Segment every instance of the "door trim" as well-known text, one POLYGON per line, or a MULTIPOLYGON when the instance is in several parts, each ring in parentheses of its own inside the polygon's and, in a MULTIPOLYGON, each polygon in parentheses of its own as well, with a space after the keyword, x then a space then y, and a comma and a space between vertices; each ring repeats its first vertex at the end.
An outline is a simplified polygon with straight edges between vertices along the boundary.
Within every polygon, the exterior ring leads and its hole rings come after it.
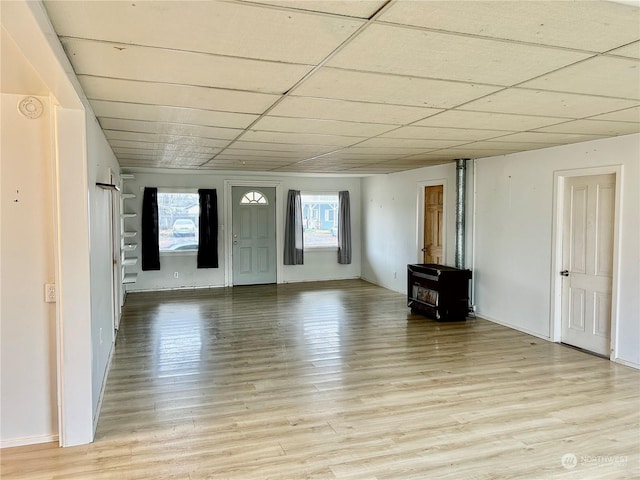
POLYGON ((623 165, 612 165, 599 167, 554 171, 554 177, 552 239, 551 264, 551 281, 550 326, 551 340, 557 343, 561 343, 562 317, 562 283, 559 275, 562 265, 562 249, 564 202, 566 179, 572 177, 608 174, 615 174, 615 194, 613 236, 612 302, 611 309, 611 331, 610 359, 615 361, 618 357, 618 318, 620 257, 620 227, 623 169, 623 165))
POLYGON ((271 187, 275 188, 276 194, 275 205, 276 227, 276 283, 282 283, 283 259, 283 236, 278 233, 284 230, 283 213, 281 205, 282 195, 282 186, 281 182, 273 181, 229 180, 224 180, 224 218, 223 231, 225 258, 224 281, 225 287, 233 286, 232 255, 232 209, 233 205, 232 198, 232 187, 271 187))
POLYGON ((422 247, 424 243, 424 215, 425 189, 426 187, 443 185, 443 216, 442 233, 443 255, 443 261, 446 265, 447 257, 447 203, 448 188, 447 185, 447 179, 436 179, 417 183, 417 214, 416 251, 416 259, 417 263, 422 263, 423 257, 422 247))

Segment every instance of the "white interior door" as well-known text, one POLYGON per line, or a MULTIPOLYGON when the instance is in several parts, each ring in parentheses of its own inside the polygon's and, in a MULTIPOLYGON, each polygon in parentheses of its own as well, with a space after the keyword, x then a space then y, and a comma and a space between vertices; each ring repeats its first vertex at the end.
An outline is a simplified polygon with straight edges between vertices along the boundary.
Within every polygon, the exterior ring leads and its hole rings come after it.
POLYGON ((562 270, 562 331, 561 336, 562 342, 606 356, 610 355, 611 341, 612 281, 613 259, 613 231, 615 211, 615 176, 611 174, 575 177, 571 177, 566 180, 563 221, 562 270))
POLYGON ((276 242, 275 187, 241 187, 233 186, 232 191, 232 270, 234 285, 247 285, 276 283, 276 242))

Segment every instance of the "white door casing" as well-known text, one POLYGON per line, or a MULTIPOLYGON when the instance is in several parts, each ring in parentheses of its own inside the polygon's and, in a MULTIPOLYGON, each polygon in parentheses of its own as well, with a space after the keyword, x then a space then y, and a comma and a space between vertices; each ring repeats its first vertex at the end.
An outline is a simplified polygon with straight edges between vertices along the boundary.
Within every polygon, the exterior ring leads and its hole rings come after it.
POLYGON ((562 226, 561 303, 561 341, 608 357, 611 353, 612 288, 613 281, 614 235, 616 193, 615 174, 580 176, 568 178, 565 183, 562 226))

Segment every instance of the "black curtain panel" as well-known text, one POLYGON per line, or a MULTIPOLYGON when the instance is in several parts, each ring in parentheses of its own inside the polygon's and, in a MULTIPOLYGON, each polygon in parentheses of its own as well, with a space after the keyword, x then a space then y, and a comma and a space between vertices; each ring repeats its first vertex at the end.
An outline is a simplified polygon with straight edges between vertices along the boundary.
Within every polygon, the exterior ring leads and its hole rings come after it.
POLYGON ((142 271, 153 270, 160 270, 159 243, 158 208, 157 197, 157 188, 149 187, 145 187, 143 197, 141 230, 141 239, 142 247, 141 251, 142 263, 142 271))
POLYGON ((349 191, 341 191, 339 194, 339 205, 338 228, 337 236, 338 238, 338 264, 350 264, 352 255, 351 238, 350 203, 349 191))
POLYGON ((215 189, 198 189, 200 209, 199 226, 199 239, 197 259, 197 268, 218 268, 219 264, 218 259, 218 223, 217 200, 217 194, 215 189))
POLYGON ((302 210, 300 191, 292 190, 288 190, 287 206, 285 224, 284 249, 284 265, 302 265, 304 262, 303 239, 302 210))

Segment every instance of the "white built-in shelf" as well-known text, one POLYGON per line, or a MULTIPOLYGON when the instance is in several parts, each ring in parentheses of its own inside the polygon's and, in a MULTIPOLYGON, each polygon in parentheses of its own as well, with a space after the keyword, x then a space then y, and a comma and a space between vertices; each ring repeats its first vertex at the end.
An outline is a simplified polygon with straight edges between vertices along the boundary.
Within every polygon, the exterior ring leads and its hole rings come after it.
POLYGON ((135 283, 137 280, 137 274, 135 273, 128 273, 124 275, 122 284, 128 284, 135 283))
POLYGON ((123 237, 128 238, 134 237, 138 234, 137 233, 136 231, 124 231, 123 233, 123 237))
POLYGON ((136 257, 125 257, 122 261, 122 265, 125 266, 132 266, 137 264, 138 260, 138 258, 136 257))
POLYGON ((123 213, 122 216, 124 218, 134 218, 138 215, 135 213, 123 213))
POLYGON ((133 193, 121 193, 121 198, 124 199, 132 199, 136 198, 136 195, 133 193))
POLYGON ((123 246, 122 250, 125 251, 132 251, 136 249, 138 245, 134 243, 125 243, 123 246))

